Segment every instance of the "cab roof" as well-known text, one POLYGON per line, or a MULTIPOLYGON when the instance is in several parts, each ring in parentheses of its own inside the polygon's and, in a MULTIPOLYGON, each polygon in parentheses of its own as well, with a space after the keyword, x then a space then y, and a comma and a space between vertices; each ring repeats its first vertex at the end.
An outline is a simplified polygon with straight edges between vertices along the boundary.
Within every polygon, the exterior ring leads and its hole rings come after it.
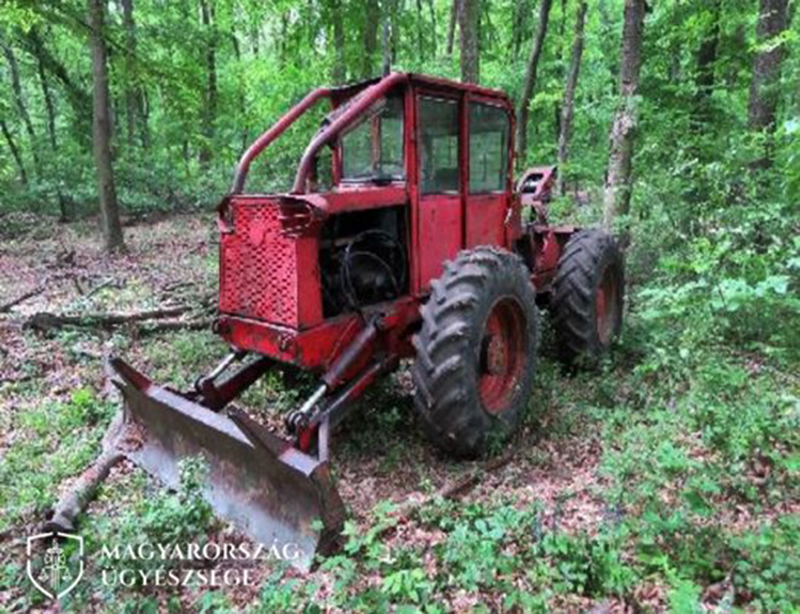
POLYGON ((487 98, 494 98, 512 107, 511 99, 504 91, 488 88, 475 84, 460 82, 438 77, 416 73, 397 73, 393 72, 383 77, 372 78, 336 87, 329 88, 333 98, 341 102, 356 95, 368 87, 394 74, 403 74, 408 78, 408 83, 446 92, 467 92, 487 98))

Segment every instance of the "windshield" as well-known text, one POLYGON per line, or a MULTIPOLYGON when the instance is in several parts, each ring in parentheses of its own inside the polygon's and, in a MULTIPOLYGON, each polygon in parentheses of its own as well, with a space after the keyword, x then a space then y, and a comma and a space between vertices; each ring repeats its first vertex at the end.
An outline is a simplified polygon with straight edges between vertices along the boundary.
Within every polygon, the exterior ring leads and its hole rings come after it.
POLYGON ((372 106, 372 112, 366 114, 365 119, 342 137, 342 182, 386 182, 405 179, 403 159, 403 96, 394 96, 383 100, 372 106))

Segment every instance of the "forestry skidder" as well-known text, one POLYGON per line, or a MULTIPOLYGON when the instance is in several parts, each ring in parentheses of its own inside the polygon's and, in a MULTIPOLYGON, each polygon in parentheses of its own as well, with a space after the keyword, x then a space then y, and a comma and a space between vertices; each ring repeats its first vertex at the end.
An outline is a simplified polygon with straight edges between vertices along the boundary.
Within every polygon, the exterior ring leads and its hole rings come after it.
POLYGON ((550 308, 559 351, 566 361, 594 360, 621 330, 624 286, 622 258, 613 238, 601 231, 547 225, 546 204, 555 169, 530 168, 514 186, 512 179, 514 116, 512 104, 504 92, 412 74, 393 73, 381 79, 335 89, 318 89, 307 96, 250 147, 239 162, 230 194, 219 205, 220 258, 219 313, 214 329, 234 350, 190 392, 178 392, 156 385, 120 359, 111 360, 116 382, 125 397, 126 419, 135 425, 141 444, 127 455, 171 486, 178 482, 178 460, 203 455, 209 468, 205 494, 217 513, 267 545, 292 542, 304 555, 295 563, 306 568, 317 551, 330 549, 342 526, 345 508, 329 475, 329 436, 365 389, 405 358, 415 358, 416 409, 431 440, 458 457, 476 457, 494 440, 509 436, 518 425, 530 395, 536 357, 537 303, 550 308), (303 154, 290 193, 272 195, 244 191, 249 164, 314 104, 327 99, 332 108, 303 154), (276 434, 230 404, 273 366, 284 363, 318 374, 317 390, 285 418, 285 435, 276 434))

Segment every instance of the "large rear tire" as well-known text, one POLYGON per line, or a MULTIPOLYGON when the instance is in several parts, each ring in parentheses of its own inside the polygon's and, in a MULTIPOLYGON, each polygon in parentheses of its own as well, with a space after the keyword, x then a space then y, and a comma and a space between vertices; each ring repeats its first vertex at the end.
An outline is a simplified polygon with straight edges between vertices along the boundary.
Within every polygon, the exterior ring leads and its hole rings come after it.
POLYGON ((551 305, 557 352, 562 360, 569 365, 594 366, 619 334, 622 327, 624 300, 624 265, 622 255, 613 237, 601 230, 589 229, 579 231, 569 239, 559 260, 557 273, 553 283, 553 297, 551 305))
POLYGON ((430 300, 421 308, 422 328, 413 340, 418 355, 413 372, 416 389, 415 403, 425 431, 432 441, 445 450, 459 457, 473 458, 487 451, 489 444, 506 440, 517 427, 530 396, 535 365, 536 341, 536 317, 535 296, 528 271, 519 257, 507 251, 491 247, 480 247, 459 253, 455 261, 445 263, 445 273, 433 282, 430 300))

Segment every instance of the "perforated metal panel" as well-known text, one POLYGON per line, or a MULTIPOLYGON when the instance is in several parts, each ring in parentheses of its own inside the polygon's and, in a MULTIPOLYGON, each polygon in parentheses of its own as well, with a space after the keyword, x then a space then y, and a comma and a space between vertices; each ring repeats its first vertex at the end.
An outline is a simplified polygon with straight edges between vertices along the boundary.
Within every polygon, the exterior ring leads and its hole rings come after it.
POLYGON ((298 265, 296 240, 288 238, 281 233, 280 210, 277 202, 265 201, 261 202, 232 202, 234 232, 222 235, 221 244, 220 311, 281 324, 294 325, 298 322, 298 287, 297 283, 298 265))

